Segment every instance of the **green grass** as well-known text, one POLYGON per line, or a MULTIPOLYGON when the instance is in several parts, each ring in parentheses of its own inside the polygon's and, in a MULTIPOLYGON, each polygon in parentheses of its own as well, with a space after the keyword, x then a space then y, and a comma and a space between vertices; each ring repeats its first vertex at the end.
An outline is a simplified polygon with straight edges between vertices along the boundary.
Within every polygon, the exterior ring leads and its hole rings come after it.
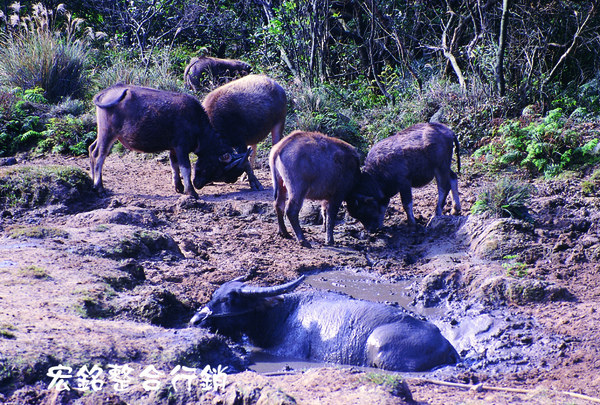
POLYGON ((26 277, 31 277, 33 278, 42 280, 47 279, 50 277, 46 270, 40 267, 33 265, 29 265, 31 266, 22 267, 19 271, 20 274, 26 277))

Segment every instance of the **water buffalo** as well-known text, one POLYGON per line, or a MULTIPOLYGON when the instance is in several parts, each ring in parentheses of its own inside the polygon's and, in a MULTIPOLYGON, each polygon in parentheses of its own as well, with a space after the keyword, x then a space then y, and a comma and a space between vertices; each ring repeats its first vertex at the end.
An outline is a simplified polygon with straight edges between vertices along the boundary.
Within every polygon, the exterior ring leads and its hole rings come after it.
POLYGON ((229 59, 223 59, 205 56, 192 58, 184 71, 184 78, 186 85, 195 91, 200 91, 203 83, 207 80, 213 80, 217 83, 224 84, 237 77, 245 76, 251 72, 252 68, 248 63, 239 60, 229 59))
POLYGON ((284 210, 291 224, 297 239, 303 246, 310 247, 310 243, 304 238, 299 222, 299 213, 305 198, 322 201, 323 225, 326 236, 326 244, 333 244, 333 231, 338 211, 347 194, 352 190, 360 175, 359 157, 355 148, 343 141, 317 132, 305 132, 296 130, 272 147, 269 158, 274 191, 275 209, 277 213, 280 235, 286 238, 290 237, 284 223, 284 210))
POLYGON ((273 145, 277 143, 281 138, 284 129, 287 109, 287 99, 284 89, 273 80, 263 75, 249 75, 220 87, 209 93, 203 101, 203 105, 213 126, 226 143, 232 146, 239 152, 245 151, 248 146, 252 146, 252 155, 246 169, 251 189, 262 190, 262 186, 252 171, 258 143, 264 139, 271 132, 273 145))
POLYGON ((304 277, 277 287, 254 287, 246 285, 239 278, 224 284, 214 293, 210 302, 191 318, 190 324, 209 328, 234 339, 246 335, 252 344, 265 349, 272 354, 285 357, 370 367, 399 371, 422 371, 457 363, 460 358, 453 346, 442 336, 438 328, 431 323, 419 320, 405 313, 401 308, 368 301, 352 299, 345 295, 331 292, 313 291, 287 294, 299 285, 304 277))
POLYGON ((117 84, 96 94, 93 101, 96 106, 97 124, 97 138, 89 147, 93 183, 96 190, 103 191, 102 176, 102 166, 113 144, 118 140, 128 149, 148 153, 154 153, 166 150, 170 151, 170 160, 173 177, 173 183, 177 192, 199 197, 191 182, 191 166, 188 153, 194 152, 198 157, 195 169, 194 182, 198 189, 211 181, 222 180, 233 182, 243 171, 242 167, 248 163, 242 156, 235 156, 231 147, 223 143, 216 134, 200 102, 195 98, 189 95, 130 85, 117 84), (180 176, 180 171, 183 178, 183 185, 180 176))
POLYGON ((416 225, 413 210, 411 187, 421 187, 427 184, 435 177, 438 189, 438 199, 435 215, 441 215, 448 193, 452 190, 453 204, 452 215, 459 215, 461 210, 458 192, 458 181, 456 173, 451 170, 452 152, 454 145, 457 158, 457 168, 460 173, 459 143, 456 136, 449 128, 439 123, 421 123, 413 126, 375 144, 368 154, 358 183, 347 199, 347 208, 350 215, 360 220, 367 230, 375 230, 382 227, 385 213, 391 197, 399 192, 410 225, 416 225))

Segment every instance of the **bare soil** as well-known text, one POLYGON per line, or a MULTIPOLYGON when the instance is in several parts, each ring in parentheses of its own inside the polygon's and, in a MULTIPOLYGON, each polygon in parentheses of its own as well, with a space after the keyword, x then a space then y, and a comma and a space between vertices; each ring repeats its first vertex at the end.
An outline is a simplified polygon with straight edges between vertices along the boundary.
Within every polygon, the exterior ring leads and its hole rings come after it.
MULTIPOLYGON (((277 235, 277 222, 272 203, 272 188, 264 155, 255 171, 265 190, 252 192, 246 182, 210 185, 199 191, 200 200, 176 194, 170 182, 170 169, 164 155, 154 156, 131 153, 109 156, 104 167, 105 196, 85 195, 67 203, 61 198, 41 208, 0 207, 0 403, 15 404, 154 404, 283 403, 320 404, 393 404, 413 401, 420 404, 481 403, 587 404, 591 401, 571 394, 600 398, 600 198, 583 195, 579 178, 538 183, 531 205, 532 223, 476 217, 467 215, 486 179, 468 172, 459 178, 463 216, 431 219, 437 195, 435 184, 414 191, 416 229, 408 226, 398 198, 393 198, 382 232, 370 235, 342 209, 334 232, 335 246, 325 246, 316 204, 305 203, 303 230, 312 245, 310 250, 277 235), (329 365, 262 375, 248 370, 248 354, 242 345, 185 324, 221 283, 246 274, 255 285, 274 285, 305 275, 334 269, 362 271, 389 283, 414 278, 412 312, 423 306, 440 308, 434 321, 465 359, 461 364, 424 374, 379 374, 374 370, 329 365), (69 366, 74 374, 84 366, 100 365, 107 375, 111 365, 131 365, 136 375, 152 364, 159 372, 160 390, 146 390, 139 378, 123 393, 107 382, 99 391, 60 391, 48 388, 50 367, 69 366), (227 366, 227 387, 222 391, 202 390, 199 379, 194 381, 192 390, 174 390, 168 376, 179 365, 196 368, 227 366), (463 387, 440 385, 430 380, 459 384, 463 387)), ((71 165, 88 170, 88 159, 53 157, 19 161, 19 165, 71 165)))

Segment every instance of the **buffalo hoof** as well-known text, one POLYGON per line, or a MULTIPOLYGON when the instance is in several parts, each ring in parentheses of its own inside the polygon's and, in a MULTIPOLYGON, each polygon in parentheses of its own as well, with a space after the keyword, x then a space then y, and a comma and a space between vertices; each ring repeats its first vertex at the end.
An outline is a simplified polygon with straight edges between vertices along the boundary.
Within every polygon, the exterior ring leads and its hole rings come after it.
POLYGON ((281 237, 285 239, 290 239, 292 238, 290 234, 286 231, 280 231, 282 230, 278 231, 278 235, 281 237))
POLYGON ((264 188, 257 179, 255 182, 250 182, 250 186, 252 190, 257 191, 263 191, 264 189, 264 188))
POLYGON ((304 239, 305 240, 300 240, 299 242, 302 247, 308 248, 312 248, 311 244, 306 240, 304 239))

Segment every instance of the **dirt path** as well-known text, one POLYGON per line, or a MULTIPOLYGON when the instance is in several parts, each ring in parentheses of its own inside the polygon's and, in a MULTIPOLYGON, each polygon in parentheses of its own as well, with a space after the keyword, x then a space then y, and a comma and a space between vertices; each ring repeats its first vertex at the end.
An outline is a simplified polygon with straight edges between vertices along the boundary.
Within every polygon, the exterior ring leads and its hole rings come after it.
MULTIPOLYGON (((371 235, 342 211, 335 232, 336 246, 326 247, 315 205, 305 204, 303 229, 313 248, 307 249, 277 236, 269 176, 264 157, 256 173, 266 190, 252 192, 246 183, 210 185, 201 190, 198 202, 175 194, 170 182, 170 169, 165 159, 131 153, 122 157, 112 154, 105 164, 104 183, 110 195, 67 206, 58 204, 30 210, 4 209, 0 222, 0 402, 22 404, 53 403, 226 403, 270 397, 271 403, 342 403, 404 403, 405 387, 398 378, 375 378, 372 371, 333 367, 265 376, 249 372, 232 374, 247 367, 243 348, 199 329, 186 328, 186 322, 221 283, 250 272, 254 284, 271 285, 332 269, 358 269, 390 283, 414 278, 412 312, 425 305, 442 308, 434 321, 458 349, 465 363, 422 375, 404 375, 416 403, 590 403, 558 392, 566 391, 600 397, 600 239, 598 231, 600 199, 581 195, 579 180, 538 184, 532 207, 535 224, 487 220, 466 216, 484 180, 464 174, 459 181, 464 217, 445 217, 429 222, 436 198, 435 184, 415 191, 416 230, 408 228, 398 198, 393 200, 382 232, 371 235), (48 370, 60 364, 70 366, 74 373, 83 366, 133 365, 140 371, 153 364, 163 372, 161 390, 147 391, 139 384, 124 393, 108 389, 85 393, 48 390, 48 370), (228 365, 228 387, 223 395, 200 389, 176 393, 167 382, 168 374, 181 364, 193 367, 228 365), (461 389, 422 382, 422 378, 469 384, 526 389, 532 392, 511 392, 461 389), (525 274, 508 273, 515 262, 524 264, 525 274)), ((87 170, 88 160, 53 157, 22 163, 29 165, 74 165, 87 170)))

